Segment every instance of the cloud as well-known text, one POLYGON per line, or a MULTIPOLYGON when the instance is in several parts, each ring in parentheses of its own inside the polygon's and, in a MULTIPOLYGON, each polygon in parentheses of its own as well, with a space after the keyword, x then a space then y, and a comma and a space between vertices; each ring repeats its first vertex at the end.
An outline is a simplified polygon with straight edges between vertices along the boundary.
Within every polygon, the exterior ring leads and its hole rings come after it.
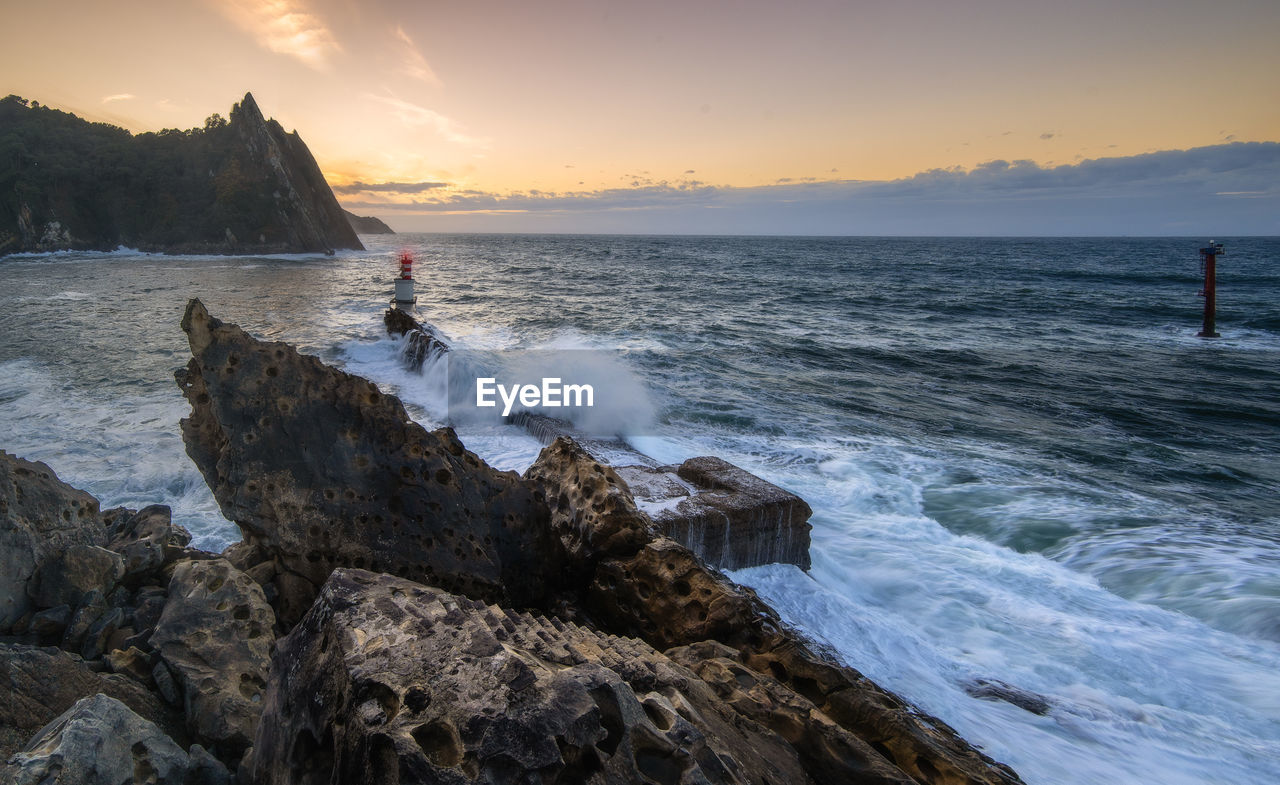
POLYGON ((134 94, 124 93, 116 94, 102 97, 102 104, 130 100, 137 98, 134 94))
POLYGON ((563 192, 532 191, 505 193, 443 188, 423 192, 431 197, 396 203, 368 201, 347 204, 347 208, 418 217, 419 228, 489 231, 565 231, 653 233, 895 235, 1060 235, 1279 234, 1280 226, 1280 142, 1250 142, 1091 160, 1051 167, 1027 161, 992 160, 971 169, 933 169, 893 181, 795 181, 755 187, 712 186, 696 181, 640 183, 632 187, 563 192))
POLYGON ((366 192, 413 194, 446 187, 450 184, 443 182, 400 182, 366 183, 357 181, 349 184, 333 186, 332 190, 337 193, 348 194, 366 192))
POLYGON ((402 71, 408 75, 432 85, 439 86, 441 82, 412 39, 404 30, 402 26, 396 26, 395 36, 402 45, 402 71))
POLYGON ((438 134, 449 141, 470 146, 484 146, 488 141, 473 137, 466 133, 464 127, 455 121, 433 110, 417 105, 394 96, 366 93, 364 97, 381 103, 392 108, 396 117, 410 126, 423 126, 432 128, 438 134))
POLYGON ((1040 134, 1039 138, 1042 140, 1049 140, 1054 138, 1056 134, 1052 132, 1046 132, 1040 134))
POLYGON ((343 51, 333 32, 307 6, 305 0, 215 0, 215 4, 224 15, 256 40, 259 45, 273 52, 294 57, 310 67, 323 71, 329 69, 331 58, 343 51))

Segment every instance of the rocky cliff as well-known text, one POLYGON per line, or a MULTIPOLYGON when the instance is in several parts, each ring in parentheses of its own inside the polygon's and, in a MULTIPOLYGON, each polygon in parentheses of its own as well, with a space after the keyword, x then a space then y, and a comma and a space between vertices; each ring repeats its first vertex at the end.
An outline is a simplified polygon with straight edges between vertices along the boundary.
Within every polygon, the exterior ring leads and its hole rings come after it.
POLYGON ((353 230, 358 234, 395 234, 395 232, 385 223, 376 217, 370 216, 358 216, 344 209, 344 213, 353 230))
MULTIPOLYGON (((163 506, 100 512, 98 501, 60 482, 49 468, 0 453, 0 563, 14 568, 0 595, 0 781, 275 785, 341 782, 538 783, 617 785, 672 783, 1016 785, 1017 774, 982 755, 947 727, 814 648, 756 596, 659 531, 617 472, 562 435, 546 448, 524 476, 494 471, 445 429, 429 432, 410 420, 398 400, 285 344, 257 340, 191 302, 183 322, 194 357, 177 378, 193 409, 182 427, 189 453, 246 539, 220 555, 196 551, 163 506)), ((704 461, 693 469, 724 474, 704 461)))
POLYGON ((251 93, 231 109, 230 122, 213 114, 203 128, 131 135, 123 129, 92 122, 13 96, 0 100, 0 253, 127 247, 170 253, 256 253, 309 252, 363 248, 311 154, 297 132, 287 133, 277 122, 263 117, 251 93))

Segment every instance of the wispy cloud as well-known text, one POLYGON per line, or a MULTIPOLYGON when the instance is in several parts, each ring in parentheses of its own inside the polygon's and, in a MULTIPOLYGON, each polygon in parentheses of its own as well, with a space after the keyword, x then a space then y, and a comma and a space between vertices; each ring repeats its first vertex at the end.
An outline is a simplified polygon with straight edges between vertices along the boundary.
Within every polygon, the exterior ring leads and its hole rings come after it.
POLYGON ((396 38, 402 45, 402 71, 412 77, 433 85, 440 86, 440 80, 428 63, 415 43, 405 31, 402 26, 397 26, 395 33, 396 38))
POLYGON ((471 146, 483 146, 487 144, 487 140, 469 136, 461 124, 437 112, 391 95, 382 95, 366 93, 365 98, 379 102, 393 109, 395 116, 407 125, 429 127, 448 141, 471 146))
POLYGON ((327 70, 332 57, 342 51, 334 33, 307 6, 305 0, 215 0, 218 9, 265 48, 273 52, 293 57, 316 70, 327 70))
POLYGON ((1252 142, 1084 161, 1076 164, 1047 167, 1028 161, 992 161, 971 169, 934 169, 894 181, 794 181, 754 187, 711 186, 691 179, 674 183, 646 181, 628 187, 572 192, 525 191, 505 193, 449 188, 432 189, 424 198, 396 202, 364 201, 345 206, 385 214, 440 216, 432 226, 472 227, 483 230, 905 235, 1010 235, 1276 234, 1280 226, 1280 142, 1252 142), (457 222, 470 214, 470 223, 442 224, 445 215, 457 222))
POLYGON ((333 186, 332 190, 337 193, 348 194, 367 192, 372 193, 386 193, 413 194, 448 187, 449 183, 441 182, 397 182, 367 183, 358 181, 349 184, 333 186))
POLYGON ((136 98, 135 94, 125 93, 115 94, 102 97, 102 103, 104 104, 122 101, 131 100, 136 98))

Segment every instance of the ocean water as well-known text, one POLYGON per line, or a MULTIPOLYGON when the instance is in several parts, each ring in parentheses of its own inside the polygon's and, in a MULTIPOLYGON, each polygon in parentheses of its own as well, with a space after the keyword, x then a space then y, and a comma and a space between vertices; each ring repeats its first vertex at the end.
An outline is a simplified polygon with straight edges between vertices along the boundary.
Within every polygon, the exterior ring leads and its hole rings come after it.
MULTIPOLYGON (((130 251, 0 258, 0 449, 49 463, 62 478, 97 495, 106 506, 169 503, 202 547, 218 549, 238 539, 184 452, 176 421, 187 411, 171 375, 189 356, 178 323, 188 297, 199 296, 217 316, 367 376, 404 399, 414 417, 430 427, 444 420, 437 380, 405 371, 380 322, 401 247, 418 257, 419 317, 441 329, 461 352, 587 348, 610 352, 642 393, 615 423, 633 445, 663 461, 717 454, 803 496, 814 507, 813 570, 776 565, 735 572, 798 626, 869 676, 939 717, 1032 783, 1251 783, 1280 781, 1280 238, 1227 238, 1219 266, 1219 340, 1199 340, 1198 239, 942 239, 401 235, 364 238, 371 249, 334 256, 172 257, 130 251), (1053 708, 1044 716, 966 694, 964 684, 991 678, 1046 696, 1053 708)), ((523 470, 540 445, 515 428, 477 423, 459 428, 466 445, 500 468, 523 470)))

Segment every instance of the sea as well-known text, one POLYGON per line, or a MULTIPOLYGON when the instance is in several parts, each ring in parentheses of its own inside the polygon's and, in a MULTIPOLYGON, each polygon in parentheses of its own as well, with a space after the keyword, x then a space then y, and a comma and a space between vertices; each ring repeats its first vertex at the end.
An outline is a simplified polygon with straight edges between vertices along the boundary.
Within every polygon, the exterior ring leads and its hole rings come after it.
MULTIPOLYGON (((364 237, 367 251, 257 257, 167 256, 129 250, 0 257, 0 449, 49 464, 65 481, 92 492, 108 507, 167 503, 202 548, 218 550, 239 539, 184 450, 177 421, 189 410, 172 377, 190 355, 178 323, 188 298, 200 297, 214 315, 265 338, 288 341, 403 398, 413 417, 430 428, 446 422, 431 376, 405 369, 399 343, 381 325, 401 249, 416 256, 417 318, 438 328, 459 353, 589 349, 610 354, 641 394, 616 413, 616 432, 661 462, 716 454, 804 497, 813 508, 812 570, 774 564, 730 573, 843 661, 932 714, 1032 783, 1280 783, 1280 238, 1218 238, 1218 339, 1200 339, 1200 250, 1211 238, 822 238, 404 234, 364 237), (1042 715, 965 690, 977 680, 998 681, 1043 697, 1051 708, 1042 715)), ((524 470, 542 446, 515 426, 478 422, 458 425, 466 446, 500 469, 524 470)))

